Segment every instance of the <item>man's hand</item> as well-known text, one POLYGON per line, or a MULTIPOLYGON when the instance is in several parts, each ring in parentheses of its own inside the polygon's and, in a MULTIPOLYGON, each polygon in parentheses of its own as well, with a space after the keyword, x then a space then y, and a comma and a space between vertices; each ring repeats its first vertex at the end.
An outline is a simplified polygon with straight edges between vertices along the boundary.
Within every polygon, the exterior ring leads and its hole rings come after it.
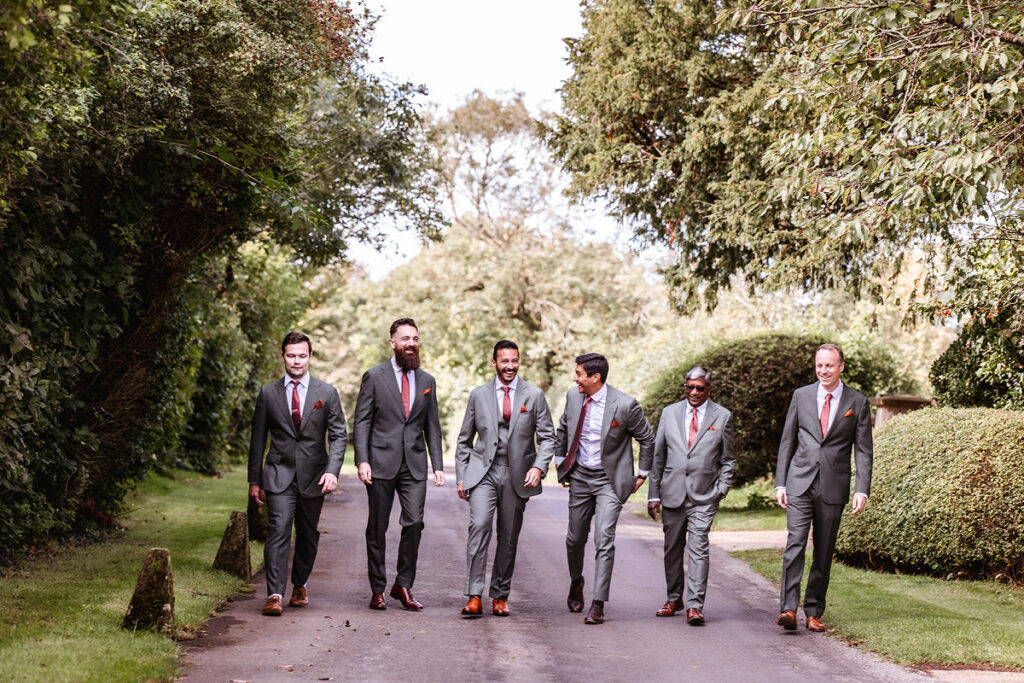
POLYGON ((647 506, 649 517, 650 515, 651 519, 657 521, 659 515, 661 511, 661 505, 660 501, 650 501, 647 506))
POLYGON ((533 467, 527 472, 524 483, 524 487, 531 488, 538 486, 540 484, 542 473, 540 469, 536 467, 533 467))
POLYGON ((324 473, 320 479, 321 480, 317 483, 322 486, 322 493, 329 493, 335 490, 339 481, 336 476, 330 473, 324 473))
POLYGON ((639 490, 639 489, 643 484, 647 477, 637 476, 635 484, 632 493, 634 493, 639 490))
POLYGON ((265 501, 265 494, 262 488, 257 484, 249 484, 249 495, 258 506, 262 506, 265 501))
POLYGON ((787 496, 785 488, 776 488, 776 499, 778 504, 781 508, 786 509, 787 507, 787 496))
POLYGON ((853 500, 852 513, 856 514, 864 510, 866 506, 867 502, 867 496, 860 493, 855 493, 853 500))
POLYGON ((468 492, 463 489, 463 482, 459 481, 457 484, 457 492, 459 497, 463 500, 468 502, 470 497, 468 492))
POLYGON ((372 484, 372 472, 370 464, 367 462, 358 464, 358 479, 365 484, 370 485, 372 484))
POLYGON ((443 470, 436 470, 433 474, 433 478, 435 486, 440 487, 444 486, 445 478, 443 470))

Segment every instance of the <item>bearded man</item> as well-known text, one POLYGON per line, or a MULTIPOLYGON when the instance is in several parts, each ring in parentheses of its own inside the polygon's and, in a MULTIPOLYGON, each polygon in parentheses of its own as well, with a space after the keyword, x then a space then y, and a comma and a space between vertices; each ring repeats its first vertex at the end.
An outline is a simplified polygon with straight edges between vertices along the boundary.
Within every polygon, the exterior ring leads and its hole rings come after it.
POLYGON ((424 606, 413 598, 411 591, 415 578, 419 544, 421 539, 426 488, 428 449, 435 487, 444 485, 440 420, 434 378, 420 369, 418 328, 412 318, 401 318, 391 324, 390 343, 394 357, 364 372, 356 405, 353 431, 355 458, 359 478, 367 488, 369 511, 365 535, 366 541, 369 579, 372 595, 369 608, 380 610, 386 609, 384 591, 387 584, 385 565, 386 534, 396 492, 402 509, 400 523, 402 528, 398 550, 397 573, 389 594, 407 610, 421 610, 424 606))

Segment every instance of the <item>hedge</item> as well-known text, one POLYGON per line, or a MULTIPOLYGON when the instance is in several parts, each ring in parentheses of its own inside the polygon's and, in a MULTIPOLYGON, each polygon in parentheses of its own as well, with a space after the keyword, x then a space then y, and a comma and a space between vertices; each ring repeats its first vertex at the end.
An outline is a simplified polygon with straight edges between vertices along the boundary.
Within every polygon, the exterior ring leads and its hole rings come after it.
POLYGON ((917 573, 982 578, 990 577, 1020 579, 1024 574, 1024 413, 1006 410, 933 408, 899 416, 875 431, 873 479, 870 502, 864 513, 845 517, 836 551, 840 559, 850 564, 917 573))

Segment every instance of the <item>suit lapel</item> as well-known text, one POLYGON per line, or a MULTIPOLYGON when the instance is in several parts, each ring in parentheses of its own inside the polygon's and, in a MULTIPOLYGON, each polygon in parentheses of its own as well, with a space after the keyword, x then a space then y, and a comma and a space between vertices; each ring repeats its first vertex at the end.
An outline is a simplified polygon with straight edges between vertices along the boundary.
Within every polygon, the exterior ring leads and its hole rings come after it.
POLYGON ((516 424, 519 415, 525 402, 525 395, 527 391, 528 384, 520 378, 512 402, 509 427, 510 436, 516 424))
POLYGON ((306 393, 306 397, 302 412, 300 427, 298 431, 301 433, 306 426, 314 409, 315 404, 319 397, 320 393, 320 382, 311 376, 309 382, 306 393))
POLYGON ((489 392, 484 398, 484 404, 483 409, 487 424, 491 425, 494 429, 494 433, 497 434, 500 417, 499 418, 496 402, 498 380, 496 379, 487 384, 489 392))
MULTIPOLYGON (((835 414, 832 418, 826 434, 822 441, 828 438, 834 432, 843 416, 849 408, 852 401, 852 393, 847 386, 844 385, 842 394, 838 403, 835 414)), ((820 426, 820 417, 819 424, 820 426)))
POLYGON ((380 379, 385 385, 385 391, 390 395, 397 404, 398 414, 404 416, 404 409, 402 404, 401 395, 397 379, 390 361, 389 360, 379 366, 381 375, 380 379))
POLYGON ((824 440, 820 428, 820 416, 817 409, 817 394, 819 383, 815 383, 812 390, 807 393, 808 398, 804 400, 801 409, 805 411, 805 418, 809 424, 814 425, 810 431, 819 443, 824 440))
POLYGON ((280 422, 286 424, 293 434, 297 434, 291 416, 289 407, 291 399, 287 389, 290 379, 287 375, 275 383, 271 391, 272 397, 272 408, 280 422))
MULTIPOLYGON (((419 369, 415 369, 414 374, 416 387, 414 396, 411 389, 410 397, 411 403, 409 415, 406 419, 407 422, 422 410, 427 401, 429 394, 425 394, 427 382, 425 378, 425 373, 419 369)), ((401 406, 400 391, 399 393, 399 402, 401 406)))
POLYGON ((611 424, 614 420, 615 409, 617 404, 616 397, 610 385, 607 389, 603 416, 602 421, 601 433, 602 455, 604 452, 604 444, 611 427, 611 424))
POLYGON ((714 422, 717 416, 716 404, 708 400, 705 409, 704 418, 699 427, 693 442, 688 451, 688 454, 694 450, 703 436, 714 422))

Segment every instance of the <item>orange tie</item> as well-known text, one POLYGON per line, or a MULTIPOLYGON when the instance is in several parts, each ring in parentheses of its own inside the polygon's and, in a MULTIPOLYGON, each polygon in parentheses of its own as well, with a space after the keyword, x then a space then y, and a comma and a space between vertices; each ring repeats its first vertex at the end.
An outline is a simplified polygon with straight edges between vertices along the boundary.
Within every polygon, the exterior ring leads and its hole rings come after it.
POLYGON ((830 413, 830 402, 832 394, 827 392, 820 417, 820 426, 823 439, 826 435, 828 428, 830 413))
POLYGON ((410 389, 408 376, 406 372, 403 372, 402 376, 401 391, 402 404, 405 417, 408 418, 410 411, 410 389))

